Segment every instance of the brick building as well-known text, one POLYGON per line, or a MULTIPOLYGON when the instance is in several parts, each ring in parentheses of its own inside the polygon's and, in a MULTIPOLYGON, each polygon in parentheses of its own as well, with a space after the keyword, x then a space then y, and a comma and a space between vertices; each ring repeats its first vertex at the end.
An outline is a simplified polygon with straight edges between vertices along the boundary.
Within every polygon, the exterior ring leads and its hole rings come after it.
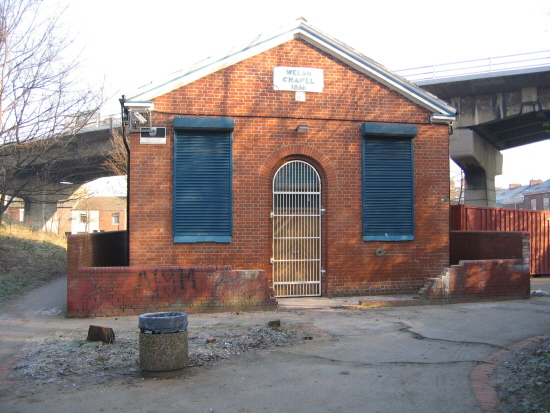
POLYGON ((22 223, 24 220, 24 201, 20 199, 15 199, 5 211, 4 218, 8 218, 12 222, 17 222, 22 223))
POLYGON ((550 211, 550 179, 543 182, 543 181, 538 180, 535 185, 531 185, 528 189, 523 192, 524 201, 524 205, 523 209, 550 211))
POLYGON ((124 102, 132 130, 149 125, 166 129, 166 137, 156 131, 129 134, 131 152, 130 169, 129 244, 130 266, 185 266, 228 265, 237 270, 262 270, 267 273, 277 296, 340 295, 413 293, 449 266, 449 126, 455 115, 454 108, 349 47, 301 20, 227 54, 213 57, 162 82, 146 86, 124 102))
POLYGON ((532 179, 528 185, 511 184, 508 189, 501 189, 497 190, 497 205, 506 208, 526 210, 531 210, 550 211, 550 180, 545 181, 532 179))
POLYGON ((85 233, 126 230, 127 200, 125 197, 87 197, 76 201, 72 207, 70 220, 71 224, 70 233, 74 234, 79 233, 85 233))

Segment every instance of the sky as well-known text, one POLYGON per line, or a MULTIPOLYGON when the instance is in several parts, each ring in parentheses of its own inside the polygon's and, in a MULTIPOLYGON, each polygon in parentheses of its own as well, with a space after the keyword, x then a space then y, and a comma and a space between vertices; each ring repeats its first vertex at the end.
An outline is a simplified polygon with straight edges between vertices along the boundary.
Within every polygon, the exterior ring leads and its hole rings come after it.
MULTIPOLYGON (((120 112, 118 101, 122 94, 131 95, 137 88, 234 46, 250 41, 260 34, 272 31, 303 16, 310 24, 393 70, 444 63, 546 50, 550 50, 550 2, 546 0, 523 0, 519 2, 507 2, 500 0, 465 0, 450 2, 426 0, 404 1, 340 0, 336 1, 314 0, 286 1, 238 0, 154 0, 43 0, 53 10, 65 9, 61 18, 63 29, 74 41, 72 47, 81 60, 82 79, 93 85, 105 84, 105 96, 110 98, 101 114, 120 112)), ((550 168, 547 161, 550 148, 549 140, 532 146, 504 151, 504 174, 497 177, 497 186, 507 187, 511 183, 527 184, 530 179, 550 179, 550 168)))

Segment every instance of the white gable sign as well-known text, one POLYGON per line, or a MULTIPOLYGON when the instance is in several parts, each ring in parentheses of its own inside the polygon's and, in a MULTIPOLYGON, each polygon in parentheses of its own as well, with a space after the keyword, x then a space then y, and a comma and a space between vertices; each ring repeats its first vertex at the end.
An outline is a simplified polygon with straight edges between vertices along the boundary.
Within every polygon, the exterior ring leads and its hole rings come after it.
POLYGON ((322 69, 295 67, 274 67, 273 78, 274 90, 291 91, 318 92, 323 92, 324 86, 324 73, 322 69))

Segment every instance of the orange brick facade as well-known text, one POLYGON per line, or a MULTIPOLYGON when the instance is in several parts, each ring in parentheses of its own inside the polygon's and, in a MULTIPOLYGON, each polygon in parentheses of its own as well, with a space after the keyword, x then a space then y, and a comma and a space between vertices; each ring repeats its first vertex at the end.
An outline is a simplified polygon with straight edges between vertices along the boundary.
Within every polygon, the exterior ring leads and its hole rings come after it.
POLYGON ((229 265, 234 270, 263 270, 271 277, 272 233, 270 215, 272 199, 272 181, 277 168, 292 159, 301 159, 313 165, 321 176, 324 213, 322 220, 322 265, 325 271, 322 282, 322 295, 327 296, 404 293, 414 293, 425 284, 427 279, 438 276, 449 263, 449 179, 448 126, 431 124, 429 111, 302 40, 294 39, 154 99, 153 126, 167 127, 167 143, 163 145, 143 145, 138 134, 130 134, 131 156, 129 226, 130 266, 180 266, 229 265), (231 243, 177 244, 173 242, 172 222, 174 116, 233 117, 235 124, 233 135, 233 233, 231 243), (364 242, 361 230, 362 219, 361 126, 364 122, 411 124, 418 126, 418 135, 414 138, 415 236, 413 241, 385 242, 364 242), (272 77, 274 66, 323 68, 325 85, 323 93, 306 93, 306 102, 296 102, 294 92, 274 90, 272 77), (297 124, 308 124, 308 134, 296 134, 297 124), (380 257, 374 253, 378 247, 385 251, 380 257))

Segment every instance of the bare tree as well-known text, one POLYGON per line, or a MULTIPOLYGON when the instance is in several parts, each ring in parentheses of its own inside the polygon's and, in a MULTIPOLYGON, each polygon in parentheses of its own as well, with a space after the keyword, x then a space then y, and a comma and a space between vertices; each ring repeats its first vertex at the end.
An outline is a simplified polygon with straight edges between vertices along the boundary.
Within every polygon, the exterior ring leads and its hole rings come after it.
POLYGON ((110 143, 113 149, 106 157, 103 167, 115 175, 120 176, 127 175, 128 171, 128 159, 129 161, 127 146, 126 146, 122 135, 117 129, 113 130, 113 135, 110 141, 110 143))
POLYGON ((59 19, 61 12, 53 15, 42 9, 42 0, 0 0, 0 220, 14 197, 26 199, 46 196, 49 192, 61 190, 50 185, 67 179, 67 166, 75 158, 74 137, 98 111, 100 95, 89 89, 83 89, 74 78, 79 61, 66 59, 71 41, 64 38, 64 33, 60 32, 59 19))

